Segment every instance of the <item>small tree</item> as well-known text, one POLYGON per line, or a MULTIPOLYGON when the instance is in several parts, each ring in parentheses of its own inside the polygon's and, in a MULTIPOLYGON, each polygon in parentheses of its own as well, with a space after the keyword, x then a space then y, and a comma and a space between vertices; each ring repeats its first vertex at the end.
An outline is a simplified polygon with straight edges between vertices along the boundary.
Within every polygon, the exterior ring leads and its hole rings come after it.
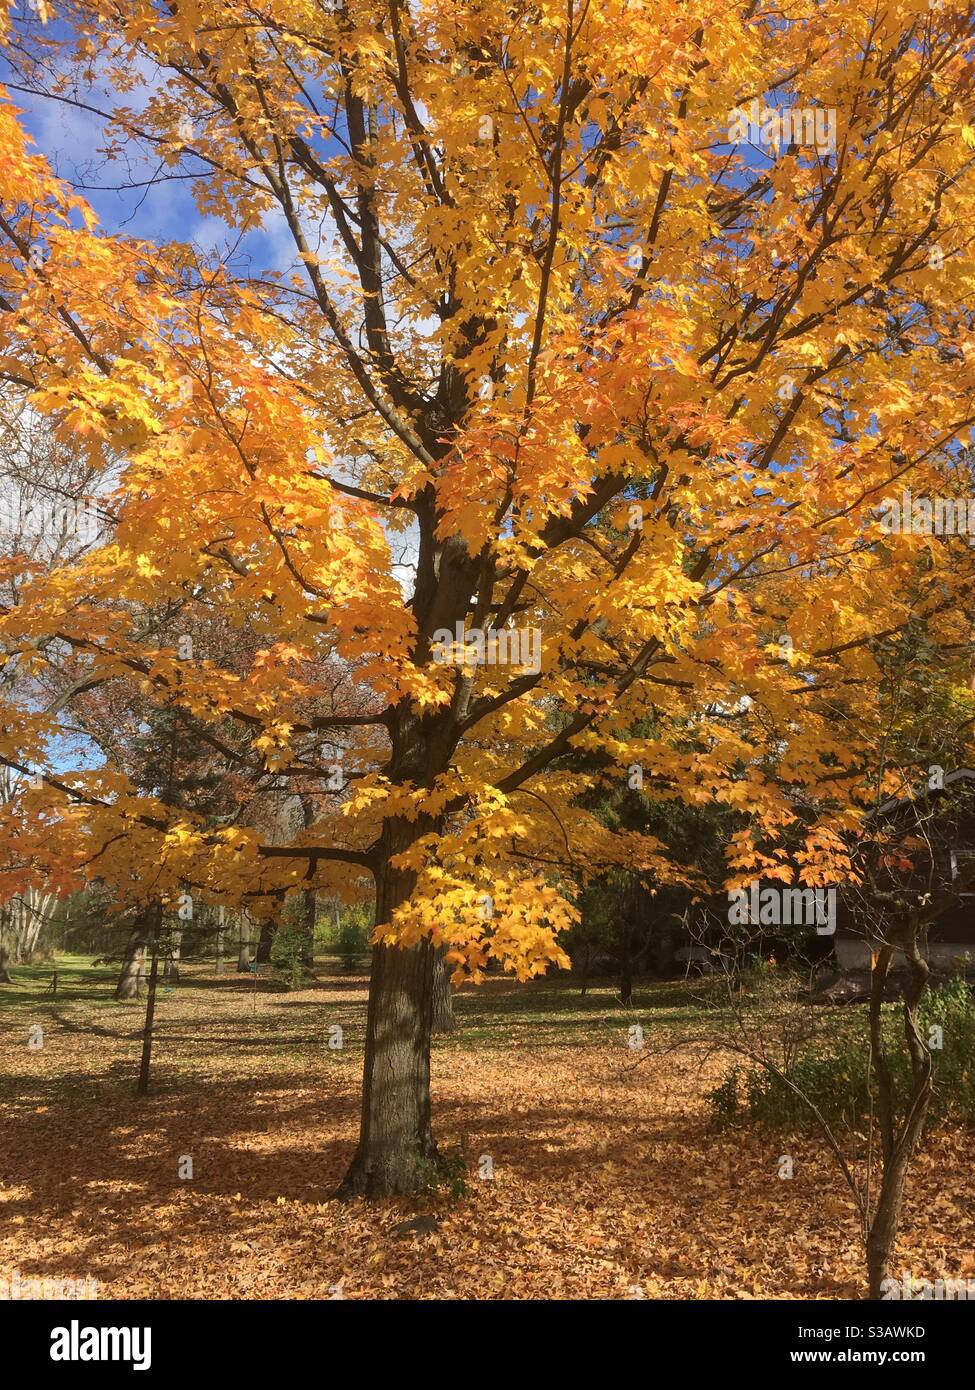
POLYGON ((858 879, 847 890, 856 927, 870 947, 871 973, 869 1020, 871 1064, 876 1080, 876 1120, 881 1156, 881 1173, 875 1203, 868 1186, 864 1200, 870 1296, 878 1299, 887 1276, 900 1222, 909 1169, 921 1139, 931 1099, 933 1079, 933 1054, 921 1026, 920 1009, 929 985, 929 927, 948 910, 958 906, 971 874, 952 879, 950 865, 951 846, 958 844, 957 822, 972 818, 975 800, 965 787, 945 806, 943 796, 905 799, 885 820, 872 819, 869 833, 862 835, 852 860, 858 879), (901 960, 906 974, 900 991, 903 1034, 910 1065, 909 1085, 900 1096, 895 1088, 883 1011, 892 970, 901 960))
POLYGON ((271 964, 278 970, 285 980, 289 989, 296 990, 301 988, 308 978, 307 956, 308 952, 308 910, 304 893, 295 893, 286 897, 272 941, 270 955, 271 964))

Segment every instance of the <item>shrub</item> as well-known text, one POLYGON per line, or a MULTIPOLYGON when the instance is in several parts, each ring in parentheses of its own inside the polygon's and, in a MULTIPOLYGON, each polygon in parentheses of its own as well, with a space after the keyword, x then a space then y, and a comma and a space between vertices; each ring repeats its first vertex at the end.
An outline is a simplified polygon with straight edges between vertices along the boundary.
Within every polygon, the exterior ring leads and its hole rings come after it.
POLYGON ((280 973, 288 989, 299 990, 305 982, 307 974, 304 958, 307 942, 307 930, 300 894, 286 900, 271 946, 270 958, 272 966, 280 973))
MULTIPOLYGON (((808 1127, 815 1120, 803 1097, 813 1102, 831 1125, 857 1126, 870 1111, 869 1049, 865 1037, 855 1038, 845 1032, 831 1039, 828 1050, 800 1049, 784 1074, 803 1095, 798 1095, 774 1074, 750 1062, 731 1067, 722 1082, 708 1094, 708 1103, 713 1119, 721 1125, 741 1120, 773 1128, 808 1127)), ((962 979, 956 979, 927 992, 919 1011, 922 1036, 927 1042, 932 1028, 940 1029, 941 1048, 933 1047, 934 1085, 928 1116, 929 1125, 954 1120, 975 1126, 975 996, 962 979)), ((910 1062, 903 1036, 901 1009, 897 1005, 885 1008, 884 1022, 896 1095, 902 1098, 909 1090, 910 1062)))
POLYGON ((344 973, 354 973, 357 967, 369 954, 369 938, 372 930, 370 913, 366 904, 355 904, 341 908, 338 922, 327 919, 320 923, 316 934, 325 951, 340 958, 340 967, 344 973))
POLYGON ((418 1157, 417 1164, 420 1176, 419 1190, 423 1195, 432 1196, 445 1195, 455 1200, 466 1196, 469 1190, 467 1174, 467 1158, 461 1146, 441 1147, 437 1159, 418 1157))

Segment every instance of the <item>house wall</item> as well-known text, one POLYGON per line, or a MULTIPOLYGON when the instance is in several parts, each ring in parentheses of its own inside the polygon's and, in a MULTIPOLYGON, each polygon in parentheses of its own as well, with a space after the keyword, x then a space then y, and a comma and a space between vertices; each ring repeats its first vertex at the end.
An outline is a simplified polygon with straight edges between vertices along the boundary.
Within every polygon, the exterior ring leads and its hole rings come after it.
MULTIPOLYGON (((928 946, 927 959, 931 965, 944 969, 956 969, 958 961, 965 961, 967 968, 975 968, 975 945, 972 941, 932 942, 928 946)), ((862 938, 837 934, 835 942, 835 954, 838 967, 843 971, 869 969, 871 962, 870 946, 862 938)), ((902 952, 896 952, 894 959, 895 968, 905 964, 902 952)))

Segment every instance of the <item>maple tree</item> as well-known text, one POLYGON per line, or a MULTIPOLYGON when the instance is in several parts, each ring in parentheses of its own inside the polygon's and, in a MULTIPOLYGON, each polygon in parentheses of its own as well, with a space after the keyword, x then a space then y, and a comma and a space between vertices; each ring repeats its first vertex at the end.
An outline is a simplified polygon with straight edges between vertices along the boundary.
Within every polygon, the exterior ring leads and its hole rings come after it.
POLYGON ((971 40, 960 5, 892 4, 878 12, 804 0, 780 8, 603 0, 276 3, 271 12, 231 2, 58 4, 56 26, 2 21, 7 77, 0 113, 0 369, 18 406, 49 416, 101 481, 107 528, 98 547, 50 570, 5 554, 17 590, 0 615, 3 661, 24 673, 55 663, 67 689, 115 682, 216 739, 218 725, 246 733, 246 753, 224 740, 228 768, 251 758, 314 797, 316 821, 284 846, 240 824, 216 828, 142 793, 114 767, 61 771, 48 754, 57 716, 11 693, 0 736, 0 758, 44 775, 0 820, 18 859, 0 885, 90 873, 165 902, 186 888, 221 905, 287 890, 376 895, 361 1139, 344 1191, 372 1195, 414 1190, 436 1149, 430 1120, 429 1047, 434 962, 445 947, 457 981, 479 981, 492 958, 523 980, 566 960, 559 934, 578 918, 570 860, 681 883, 688 875, 653 835, 603 826, 583 798, 637 772, 656 797, 731 807, 750 822, 729 844, 729 873, 823 883, 849 870, 843 837, 869 805, 876 644, 921 621, 960 690, 967 691, 972 574, 966 538, 891 532, 877 507, 907 480, 916 495, 955 494, 966 467, 959 444, 975 421, 969 256, 975 137, 969 124, 971 40), (198 208, 239 240, 273 224, 293 245, 293 269, 261 270, 252 258, 102 232, 89 206, 27 144, 16 110, 19 93, 103 111, 107 158, 138 149, 161 180, 191 180, 198 208), (830 144, 733 142, 733 116, 768 95, 782 111, 833 113, 830 144), (191 638, 195 615, 262 639, 241 671, 139 621, 157 604, 172 604, 191 638), (336 668, 357 687, 357 705, 330 706, 336 668), (806 811, 799 851, 774 847, 797 824, 797 799, 806 811), (114 98, 88 91, 95 70, 114 98))

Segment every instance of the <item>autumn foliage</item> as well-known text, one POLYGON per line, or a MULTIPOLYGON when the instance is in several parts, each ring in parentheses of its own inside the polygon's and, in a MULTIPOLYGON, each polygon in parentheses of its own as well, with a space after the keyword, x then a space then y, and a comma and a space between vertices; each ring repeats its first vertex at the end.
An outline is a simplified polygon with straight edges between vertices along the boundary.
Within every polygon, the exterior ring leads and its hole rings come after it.
POLYGON ((26 879, 99 879, 124 899, 194 895, 228 906, 301 888, 378 898, 360 1189, 409 1187, 413 1147, 429 1150, 428 1007, 432 946, 446 946, 457 982, 480 979, 492 959, 523 980, 566 960, 559 934, 577 918, 576 888, 590 866, 622 865, 663 885, 693 877, 653 835, 606 830, 586 796, 636 775, 653 797, 736 808, 750 825, 729 844, 729 882, 757 875, 822 884, 850 871, 844 839, 877 797, 879 642, 923 629, 951 709, 970 719, 971 552, 967 540, 885 528, 881 504, 899 494, 958 496, 968 485, 968 433, 975 421, 970 251, 975 174, 970 39, 960 4, 855 7, 790 0, 783 8, 621 1, 277 3, 265 13, 223 0, 175 5, 68 0, 48 27, 3 21, 8 74, 0 108, 0 361, 9 409, 40 413, 99 475, 100 538, 69 563, 46 567, 6 553, 0 642, 6 686, 0 757, 39 783, 2 810, 3 892, 26 879), (230 242, 272 225, 290 241, 288 269, 106 230, 23 132, 17 93, 68 99, 96 65, 114 100, 103 100, 107 149, 136 148, 164 178, 189 177, 200 214, 223 221, 230 242), (241 789, 273 783, 312 798, 315 822, 285 847, 234 821, 177 811, 135 786, 122 758, 62 766, 51 751, 65 711, 110 698, 176 713, 241 789), (751 103, 834 113, 836 147, 730 141, 729 122, 751 103), (464 661, 463 635, 537 632, 539 662, 464 661), (392 1125, 379 1089, 403 1084, 415 1099, 392 1125))

